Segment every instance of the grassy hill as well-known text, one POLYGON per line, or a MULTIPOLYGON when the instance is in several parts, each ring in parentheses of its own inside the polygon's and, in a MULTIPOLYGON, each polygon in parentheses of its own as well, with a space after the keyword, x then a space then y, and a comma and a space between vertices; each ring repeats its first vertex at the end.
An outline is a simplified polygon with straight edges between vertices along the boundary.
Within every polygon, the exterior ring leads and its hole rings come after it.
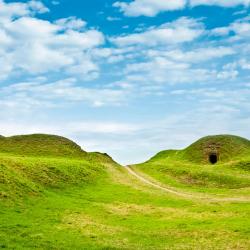
POLYGON ((7 153, 15 155, 46 156, 46 157, 50 156, 54 156, 61 157, 59 156, 68 157, 82 157, 86 156, 86 152, 82 150, 80 146, 68 139, 63 137, 53 135, 37 134, 31 135, 24 135, 8 137, 0 137, 0 153, 7 153))
POLYGON ((183 151, 183 158, 185 158, 192 162, 203 164, 208 163, 208 157, 209 151, 217 151, 219 158, 218 160, 221 162, 229 162, 235 160, 239 160, 250 155, 250 141, 244 138, 236 136, 230 135, 218 135, 214 136, 209 136, 202 138, 188 147, 183 151))
POLYGON ((38 195, 46 190, 46 188, 61 188, 68 186, 84 184, 94 182, 105 173, 105 164, 109 163, 116 165, 116 163, 107 155, 99 153, 88 153, 82 150, 80 146, 68 139, 61 136, 38 134, 26 135, 0 138, 0 197, 13 199, 27 195, 38 195))
POLYGON ((246 157, 250 157, 250 141, 244 138, 238 136, 228 135, 218 135, 214 136, 208 136, 200 139, 189 146, 183 150, 169 150, 163 151, 159 153, 151 159, 151 161, 158 160, 171 157, 173 159, 192 162, 192 163, 203 164, 209 164, 209 153, 213 152, 217 153, 219 157, 218 161, 222 163, 229 162, 235 160, 241 160, 246 157))
POLYGON ((170 150, 162 151, 145 163, 134 166, 137 170, 150 175, 164 183, 170 184, 176 187, 189 188, 195 189, 197 191, 225 192, 222 189, 228 189, 245 188, 250 187, 250 141, 241 137, 228 135, 218 135, 214 136, 209 136, 202 138, 183 150, 170 150), (210 156, 216 156, 217 160, 213 165, 210 161, 210 156))
MULTIPOLYGON (((0 138, 0 248, 7 249, 78 249, 101 250, 108 249, 141 250, 168 249, 175 250, 206 249, 210 250, 233 249, 248 250, 249 243, 250 207, 250 202, 232 201, 216 202, 212 199, 184 198, 149 186, 129 174, 127 170, 116 163, 108 155, 99 153, 87 153, 73 142, 65 138, 48 135, 30 135, 5 138, 0 138)), ((147 163, 133 167, 138 171, 164 184, 185 192, 191 189, 193 193, 212 188, 213 197, 229 196, 249 198, 249 192, 247 180, 249 171, 243 167, 235 166, 242 160, 227 161, 213 165, 195 163, 186 156, 178 153, 180 151, 167 151, 159 154, 147 163), (205 177, 200 175, 203 171, 219 178, 219 174, 231 176, 228 181, 214 181, 210 175, 208 181, 200 182, 205 177), (196 175, 200 183, 185 184, 187 174, 189 182, 196 175), (226 183, 226 187, 221 188, 221 183, 226 183)))

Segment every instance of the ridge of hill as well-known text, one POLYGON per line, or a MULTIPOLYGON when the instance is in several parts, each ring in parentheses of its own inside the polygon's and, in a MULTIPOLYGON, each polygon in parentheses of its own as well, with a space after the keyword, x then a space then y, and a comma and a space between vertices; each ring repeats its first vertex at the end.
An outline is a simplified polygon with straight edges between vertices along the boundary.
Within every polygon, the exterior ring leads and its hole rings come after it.
POLYGON ((79 157, 86 156, 86 151, 82 150, 80 146, 68 139, 60 136, 55 135, 41 134, 34 134, 30 135, 22 135, 7 137, 0 137, 0 153, 7 153, 17 155, 43 156, 48 156, 79 157))

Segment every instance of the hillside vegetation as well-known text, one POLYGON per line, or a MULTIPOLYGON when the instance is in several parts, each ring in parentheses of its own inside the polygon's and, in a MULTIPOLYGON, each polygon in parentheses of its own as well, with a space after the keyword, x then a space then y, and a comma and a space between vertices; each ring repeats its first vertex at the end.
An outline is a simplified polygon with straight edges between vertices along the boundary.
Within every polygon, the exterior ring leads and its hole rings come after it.
POLYGON ((150 159, 150 161, 153 161, 162 159, 171 158, 174 160, 188 161, 193 163, 202 164, 207 164, 209 163, 204 155, 205 148, 209 148, 210 145, 214 145, 219 147, 220 155, 220 162, 223 163, 229 162, 231 161, 242 160, 247 157, 250 157, 250 141, 244 138, 238 136, 228 135, 218 135, 214 136, 210 136, 204 137, 195 142, 183 150, 169 150, 163 151, 157 154, 157 155, 150 159))
POLYGON ((36 134, 32 135, 5 137, 0 137, 0 144, 0 197, 13 199, 29 195, 38 195, 46 190, 46 188, 61 188, 66 186, 81 185, 94 182, 99 178, 105 174, 105 164, 109 163, 115 165, 116 163, 107 155, 99 153, 88 153, 84 151, 75 143, 63 137, 51 135, 36 134))
POLYGON ((176 187, 180 187, 188 189, 193 189, 196 191, 209 192, 209 191, 218 193, 226 191, 222 189, 231 189, 246 188, 250 187, 250 141, 241 137, 228 135, 220 135, 216 136, 209 136, 202 138, 183 150, 170 150, 162 151, 145 163, 134 166, 134 168, 155 178, 164 183, 172 185, 176 187), (215 165, 209 162, 209 150, 218 155, 218 160, 215 165))
POLYGON ((213 165, 193 163, 185 156, 173 151, 162 152, 147 163, 132 167, 138 172, 162 185, 170 186, 182 192, 188 191, 192 194, 209 190, 211 198, 199 199, 195 195, 187 198, 163 191, 146 184, 134 177, 123 167, 114 162, 108 155, 99 153, 87 153, 72 141, 62 137, 47 135, 30 135, 5 138, 0 138, 0 248, 7 249, 29 250, 33 249, 50 250, 64 249, 113 250, 164 250, 168 249, 175 250, 205 249, 212 250, 233 249, 248 250, 250 243, 249 235, 250 215, 250 203, 245 200, 249 197, 249 170, 246 164, 248 157, 243 165, 241 159, 213 165), (235 200, 215 201, 212 197, 241 197, 239 201, 235 200))
POLYGON ((182 153, 182 157, 192 162, 199 163, 207 163, 203 153, 204 149, 209 147, 209 145, 213 145, 218 146, 219 150, 220 157, 219 161, 223 163, 228 162, 235 160, 241 160, 245 157, 250 156, 250 141, 244 138, 236 136, 228 135, 219 135, 215 136, 209 136, 202 138, 185 149, 182 153))
POLYGON ((47 156, 61 157, 59 156, 68 157, 82 157, 86 155, 86 152, 82 150, 80 146, 68 139, 63 137, 53 135, 37 134, 32 135, 26 135, 7 137, 0 137, 0 153, 8 153, 16 155, 44 156, 49 157, 47 156))

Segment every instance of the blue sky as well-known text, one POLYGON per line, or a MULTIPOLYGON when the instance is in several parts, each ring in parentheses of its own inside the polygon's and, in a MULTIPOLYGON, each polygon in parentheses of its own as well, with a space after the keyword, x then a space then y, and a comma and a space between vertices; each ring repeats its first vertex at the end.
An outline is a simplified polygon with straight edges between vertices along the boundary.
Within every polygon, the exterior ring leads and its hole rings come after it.
POLYGON ((101 0, 81 1, 77 0, 11 1, 0 0, 0 123, 0 134, 7 136, 16 134, 45 133, 59 134, 71 138, 82 146, 85 150, 106 152, 122 163, 127 164, 146 160, 160 150, 172 148, 183 148, 200 137, 210 134, 230 133, 250 138, 250 8, 250 0, 129 0, 101 0))

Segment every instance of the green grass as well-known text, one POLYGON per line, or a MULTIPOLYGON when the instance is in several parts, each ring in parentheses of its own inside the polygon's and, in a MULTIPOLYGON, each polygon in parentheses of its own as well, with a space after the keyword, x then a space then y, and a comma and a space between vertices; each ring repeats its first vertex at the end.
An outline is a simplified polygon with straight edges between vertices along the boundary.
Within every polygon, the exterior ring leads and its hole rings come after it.
POLYGON ((35 196, 43 193, 47 188, 62 189, 72 186, 86 184, 94 182, 96 179, 101 178, 105 174, 104 167, 101 163, 84 160, 64 158, 26 157, 0 155, 0 159, 1 173, 0 178, 1 196, 12 199, 16 199, 16 197, 23 197, 29 195, 35 196))
POLYGON ((226 162, 236 160, 242 160, 246 156, 250 156, 250 141, 244 138, 236 136, 228 135, 219 135, 215 136, 209 136, 202 138, 185 149, 181 153, 181 157, 190 161, 191 162, 196 163, 203 164, 207 162, 206 154, 204 149, 212 145, 212 147, 218 147, 218 151, 220 160, 220 162, 226 162))
MULTIPOLYGON (((33 153, 26 151, 25 155, 18 150, 14 152, 10 149, 0 155, 0 188, 1 193, 0 210, 0 248, 11 249, 134 249, 158 250, 165 249, 177 250, 182 249, 249 249, 250 239, 250 202, 217 202, 208 200, 186 199, 165 192, 144 184, 132 176, 123 168, 114 162, 109 156, 98 153, 85 153, 74 157, 70 154, 63 156, 57 152, 50 153, 48 157, 40 154, 36 155, 35 147, 30 146, 33 153)), ((210 181, 206 184, 186 184, 178 179, 184 174, 163 174, 166 163, 171 163, 170 156, 175 152, 170 152, 168 158, 160 157, 142 165, 134 166, 135 169, 151 176, 164 184, 176 187, 181 190, 213 189, 220 193, 233 194, 236 190, 241 196, 250 197, 243 191, 247 189, 248 167, 248 160, 235 163, 234 168, 228 163, 221 164, 221 170, 214 173, 217 177, 221 174, 230 175, 234 180, 225 181, 222 188, 217 180, 210 181), (163 172, 157 171, 160 164, 163 172), (165 181, 165 176, 170 182, 165 181)), ((185 161, 185 166, 181 171, 185 170, 189 173, 191 167, 193 173, 198 175, 200 166, 185 161)), ((174 172, 174 165, 180 161, 176 160, 167 172, 174 172)), ((213 174, 212 168, 208 165, 204 171, 213 174)), ((204 177, 199 177, 199 182, 204 177)), ((38 144, 39 148, 43 146, 38 144)))
POLYGON ((48 156, 67 157, 82 157, 86 156, 86 152, 82 150, 80 146, 68 139, 63 137, 53 135, 36 134, 32 135, 26 135, 7 137, 0 137, 0 153, 7 153, 15 155, 43 156, 50 157, 48 156))
POLYGON ((236 136, 220 135, 222 136, 212 136, 204 137, 183 150, 170 150, 162 151, 145 163, 134 166, 134 169, 150 176, 164 184, 197 192, 205 192, 226 194, 225 193, 233 195, 235 193, 245 192, 245 189, 250 188, 250 141, 236 136), (220 145, 219 152, 220 158, 217 164, 212 165, 206 157, 204 148, 216 144, 220 145))
POLYGON ((150 159, 150 163, 151 162, 159 160, 169 159, 182 161, 188 162, 194 164, 203 164, 203 165, 208 163, 208 152, 205 150, 211 147, 218 148, 218 152, 219 158, 220 163, 224 163, 232 161, 242 160, 245 158, 250 158, 250 141, 244 138, 236 136, 228 135, 217 135, 215 136, 208 136, 200 139, 192 144, 188 147, 182 150, 166 150, 159 153, 150 159))

